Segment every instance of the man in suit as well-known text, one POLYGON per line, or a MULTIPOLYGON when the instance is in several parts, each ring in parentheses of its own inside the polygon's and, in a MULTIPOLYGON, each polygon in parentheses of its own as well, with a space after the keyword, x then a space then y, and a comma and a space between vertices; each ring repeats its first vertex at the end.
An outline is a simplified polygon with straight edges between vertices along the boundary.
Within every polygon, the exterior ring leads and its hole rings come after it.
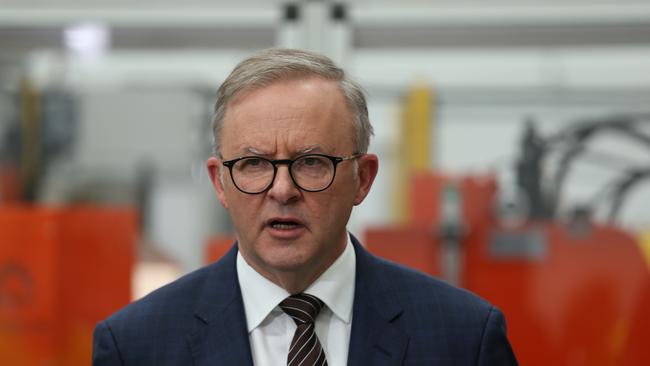
POLYGON ((231 215, 237 238, 236 244, 220 261, 192 273, 130 305, 97 325, 94 338, 93 365, 193 365, 197 366, 240 365, 517 365, 506 335, 504 319, 500 311, 474 295, 417 272, 367 254, 360 243, 345 230, 352 208, 366 198, 378 170, 378 156, 367 152, 372 130, 362 89, 328 58, 311 52, 271 48, 242 61, 219 88, 213 122, 215 154, 207 160, 207 168, 219 201, 231 215))

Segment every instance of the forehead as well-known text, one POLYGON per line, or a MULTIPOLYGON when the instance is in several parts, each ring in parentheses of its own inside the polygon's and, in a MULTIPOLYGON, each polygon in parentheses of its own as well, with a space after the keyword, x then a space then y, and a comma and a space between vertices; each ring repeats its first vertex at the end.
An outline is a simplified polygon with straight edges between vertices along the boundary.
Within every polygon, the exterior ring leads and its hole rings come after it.
POLYGON ((315 77, 277 81, 269 85, 240 92, 228 105, 224 116, 221 137, 221 148, 237 152, 252 148, 273 153, 283 150, 290 151, 299 151, 308 148, 334 153, 344 152, 349 153, 353 147, 354 137, 354 117, 349 108, 337 82, 315 77))

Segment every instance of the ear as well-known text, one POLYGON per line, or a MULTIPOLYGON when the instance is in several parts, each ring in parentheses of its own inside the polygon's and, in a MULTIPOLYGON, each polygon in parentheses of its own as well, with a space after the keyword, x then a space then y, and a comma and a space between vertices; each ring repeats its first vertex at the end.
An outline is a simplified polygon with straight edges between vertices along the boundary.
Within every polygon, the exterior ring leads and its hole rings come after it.
POLYGON ((220 158, 215 157, 211 157, 206 161, 206 165, 211 182, 216 193, 217 197, 224 208, 228 209, 227 201, 225 197, 224 188, 221 179, 221 171, 224 167, 220 158))
POLYGON ((367 154, 358 158, 358 187, 354 202, 354 205, 358 205, 363 202, 363 201, 368 194, 378 172, 378 157, 374 154, 367 154))

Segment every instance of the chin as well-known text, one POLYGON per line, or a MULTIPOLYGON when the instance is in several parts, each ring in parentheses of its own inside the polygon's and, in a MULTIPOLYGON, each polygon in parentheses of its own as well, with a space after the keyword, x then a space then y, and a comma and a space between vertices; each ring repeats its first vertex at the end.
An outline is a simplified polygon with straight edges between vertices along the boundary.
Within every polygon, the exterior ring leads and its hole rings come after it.
POLYGON ((301 256, 291 255, 276 255, 280 253, 275 253, 270 257, 263 258, 263 259, 267 268, 277 271, 286 272, 294 271, 298 271, 304 268, 308 265, 309 261, 305 258, 301 256))

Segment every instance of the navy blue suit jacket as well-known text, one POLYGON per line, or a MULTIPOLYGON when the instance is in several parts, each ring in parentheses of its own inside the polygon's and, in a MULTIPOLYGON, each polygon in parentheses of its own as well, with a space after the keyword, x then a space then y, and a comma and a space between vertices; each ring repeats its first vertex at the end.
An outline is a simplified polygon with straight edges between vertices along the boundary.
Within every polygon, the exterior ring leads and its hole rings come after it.
MULTIPOLYGON (((371 366, 424 365, 449 366, 476 365, 517 365, 516 360, 506 336, 505 321, 500 311, 475 295, 453 287, 431 277, 373 256, 365 250, 353 239, 357 263, 356 282, 348 365, 371 366)), ((234 247, 218 262, 194 272, 166 286, 131 304, 97 325, 94 335, 93 354, 93 365, 156 366, 178 365, 211 366, 225 365, 230 366, 253 365, 242 299, 236 272, 236 247, 234 247)))

